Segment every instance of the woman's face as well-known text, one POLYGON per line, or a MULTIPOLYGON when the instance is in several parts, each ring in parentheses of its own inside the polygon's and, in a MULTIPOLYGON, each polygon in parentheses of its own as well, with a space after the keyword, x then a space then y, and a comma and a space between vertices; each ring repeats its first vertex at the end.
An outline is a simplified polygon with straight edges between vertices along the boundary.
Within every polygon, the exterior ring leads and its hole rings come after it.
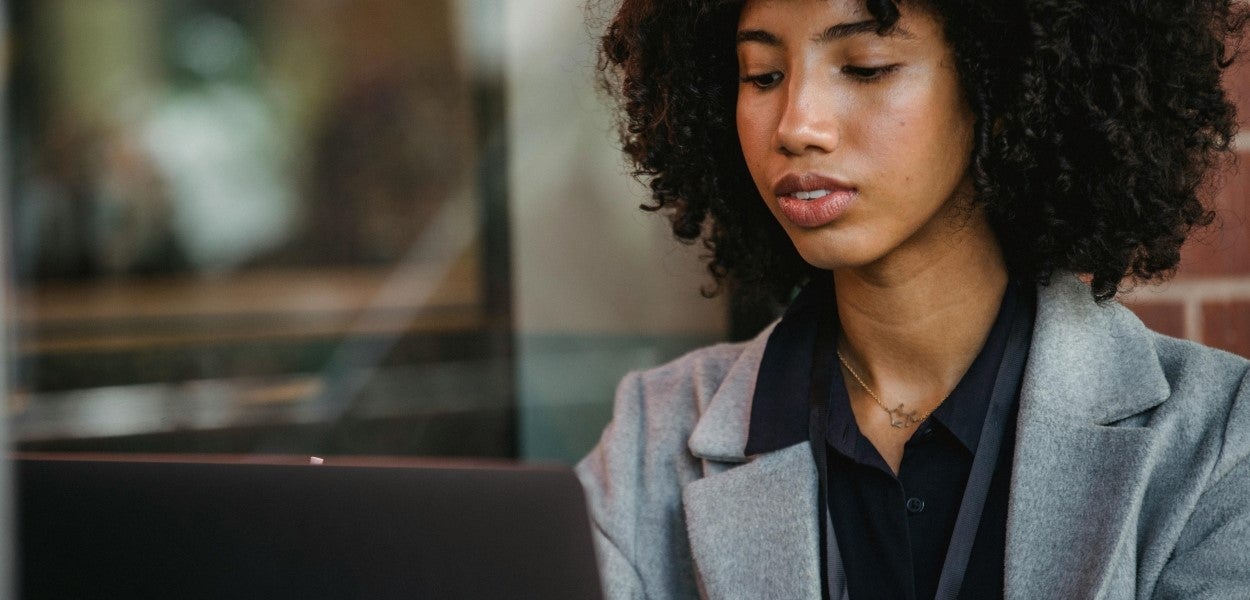
POLYGON ((860 0, 747 0, 738 23, 737 46, 740 82, 736 114, 739 138, 750 173, 762 197, 807 262, 824 269, 866 266, 900 254, 922 260, 951 236, 958 212, 973 194, 968 168, 973 142, 974 117, 962 94, 953 54, 936 19, 904 2, 896 27, 884 36, 877 35, 877 25, 860 0))

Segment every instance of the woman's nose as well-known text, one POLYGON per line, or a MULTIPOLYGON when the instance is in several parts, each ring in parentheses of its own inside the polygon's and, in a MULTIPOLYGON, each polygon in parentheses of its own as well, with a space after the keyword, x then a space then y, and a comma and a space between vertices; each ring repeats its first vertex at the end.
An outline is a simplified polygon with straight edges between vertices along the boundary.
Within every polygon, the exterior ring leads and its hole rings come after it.
POLYGON ((839 139, 838 124, 835 114, 836 108, 829 92, 807 79, 791 78, 787 87, 785 105, 775 133, 777 150, 784 154, 797 156, 809 153, 828 153, 834 151, 839 139))

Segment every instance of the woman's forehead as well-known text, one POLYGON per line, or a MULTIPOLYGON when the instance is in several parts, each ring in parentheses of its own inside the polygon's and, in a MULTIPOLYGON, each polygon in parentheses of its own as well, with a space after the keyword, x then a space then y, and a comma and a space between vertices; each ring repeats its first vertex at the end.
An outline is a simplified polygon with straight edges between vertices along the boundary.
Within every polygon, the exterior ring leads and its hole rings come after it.
POLYGON ((776 46, 788 45, 777 38, 799 35, 821 44, 847 39, 866 38, 888 39, 910 43, 920 43, 931 38, 945 42, 940 25, 929 12, 904 5, 900 7, 897 20, 892 22, 883 30, 879 21, 865 6, 863 0, 745 0, 738 22, 738 41, 773 39, 776 46))
POLYGON ((821 13, 832 18, 853 19, 857 21, 874 19, 872 15, 867 9, 863 0, 745 0, 739 22, 747 19, 776 18, 783 18, 788 15, 821 13))

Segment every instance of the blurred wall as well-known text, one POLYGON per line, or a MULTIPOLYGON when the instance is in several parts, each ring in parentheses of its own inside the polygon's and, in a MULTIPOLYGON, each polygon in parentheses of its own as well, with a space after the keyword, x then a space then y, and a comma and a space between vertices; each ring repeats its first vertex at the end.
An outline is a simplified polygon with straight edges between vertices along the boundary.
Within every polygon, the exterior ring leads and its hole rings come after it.
MULTIPOLYGON (((11 466, 9 460, 0 460, 0 531, 12 532, 14 523, 11 492, 13 488, 11 466)), ((0 539, 0 598, 13 597, 16 586, 13 579, 14 555, 13 540, 16 536, 9 534, 0 539)), ((10 225, 8 221, 9 192, 11 188, 9 168, 10 160, 8 143, 0 143, 0 234, 8 235, 10 225)), ((0 114, 8 114, 10 52, 7 46, 0 54, 0 114)), ((0 314, 8 314, 8 307, 11 290, 8 276, 0 279, 0 314)), ((9 40, 8 6, 6 0, 0 0, 0 39, 9 40)), ((5 367, 0 369, 0 397, 9 398, 9 369, 6 357, 5 367)), ((9 436, 8 411, 0 426, 0 448, 9 449, 9 436)), ((9 327, 0 329, 0 356, 9 356, 9 327)), ((9 273, 9 254, 8 245, 0 245, 0 273, 9 273)), ((8 120, 0 120, 0 141, 9 139, 8 120)))
POLYGON ((1223 186, 1209 205, 1217 212, 1217 221, 1212 228, 1199 232, 1190 239, 1183 251, 1182 263, 1175 278, 1161 285, 1140 287, 1127 296, 1124 301, 1153 329, 1172 336, 1188 339, 1250 357, 1250 57, 1244 56, 1225 74, 1225 85, 1237 106, 1242 130, 1233 143, 1237 153, 1237 165, 1225 175, 1223 186))
POLYGON ((509 170, 515 321, 521 456, 532 459, 574 460, 591 448, 608 418, 615 384, 628 369, 649 367, 723 337, 726 310, 720 300, 705 300, 698 291, 711 280, 697 258, 703 249, 673 242, 663 218, 637 209, 647 199, 645 187, 631 180, 616 141, 610 104, 596 88, 593 21, 604 15, 586 15, 581 0, 509 0, 505 3, 506 19, 509 170))

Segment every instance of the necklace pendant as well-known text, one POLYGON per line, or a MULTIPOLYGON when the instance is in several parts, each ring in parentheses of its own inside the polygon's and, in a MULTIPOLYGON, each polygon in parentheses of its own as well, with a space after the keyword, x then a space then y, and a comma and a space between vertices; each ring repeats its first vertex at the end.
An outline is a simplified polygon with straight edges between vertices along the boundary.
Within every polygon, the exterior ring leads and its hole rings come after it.
POLYGON ((900 403, 896 408, 887 410, 890 417, 890 425, 895 428, 902 429, 920 421, 916 417, 916 410, 908 411, 904 411, 904 405, 900 403))

